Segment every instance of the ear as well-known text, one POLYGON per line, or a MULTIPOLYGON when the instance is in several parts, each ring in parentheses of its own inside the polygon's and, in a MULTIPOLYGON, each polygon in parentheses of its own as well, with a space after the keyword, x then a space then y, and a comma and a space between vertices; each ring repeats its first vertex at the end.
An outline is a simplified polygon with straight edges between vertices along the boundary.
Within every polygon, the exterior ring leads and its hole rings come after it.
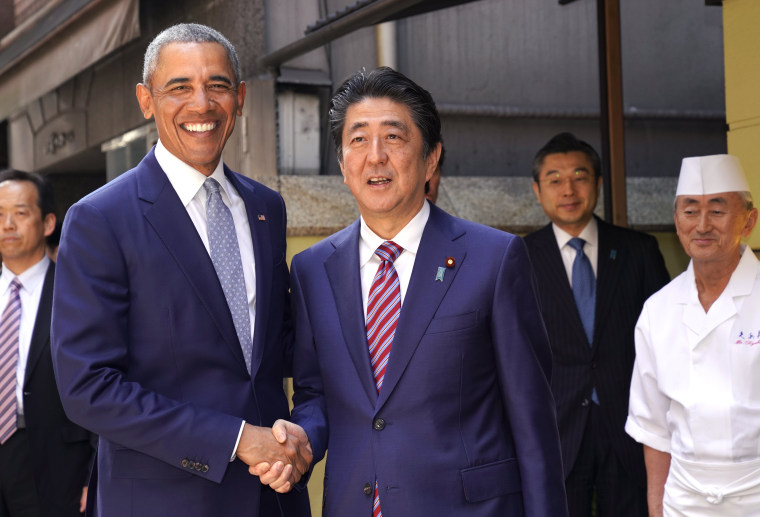
POLYGON ((538 202, 540 203, 541 201, 540 186, 538 182, 534 181, 532 184, 532 188, 538 202))
POLYGON ((238 103, 237 116, 242 116, 242 111, 244 104, 246 93, 246 86, 245 82, 241 81, 238 86, 237 93, 237 99, 238 103))
POLYGON ((43 220, 43 224, 44 236, 47 237, 51 235, 55 229, 56 221, 56 217, 54 213, 50 213, 45 216, 43 220))
POLYGON ((597 197, 598 199, 603 183, 603 178, 600 174, 597 178, 597 197))
POLYGON ((148 87, 141 83, 136 84, 136 96, 141 110, 145 119, 150 119, 153 115, 153 109, 152 96, 148 87))
POLYGON ((757 222, 758 216, 758 212, 757 208, 753 208, 750 212, 745 223, 745 225, 742 231, 742 237, 748 237, 751 233, 755 226, 757 222))
POLYGON ((346 176, 344 167, 344 163, 341 155, 339 153, 338 158, 338 164, 341 171, 342 177, 343 175, 343 179, 344 185, 346 182, 346 176))
POLYGON ((437 168, 439 159, 441 153, 442 145, 439 141, 431 151, 426 159, 426 182, 430 180, 434 174, 437 168))

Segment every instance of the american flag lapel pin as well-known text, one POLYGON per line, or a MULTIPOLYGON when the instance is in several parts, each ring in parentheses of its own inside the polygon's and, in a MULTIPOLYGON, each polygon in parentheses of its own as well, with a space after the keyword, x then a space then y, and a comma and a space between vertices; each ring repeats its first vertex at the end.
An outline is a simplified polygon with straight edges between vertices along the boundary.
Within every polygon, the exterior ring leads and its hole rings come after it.
POLYGON ((261 221, 266 221, 266 218, 264 214, 258 214, 258 220, 261 221))

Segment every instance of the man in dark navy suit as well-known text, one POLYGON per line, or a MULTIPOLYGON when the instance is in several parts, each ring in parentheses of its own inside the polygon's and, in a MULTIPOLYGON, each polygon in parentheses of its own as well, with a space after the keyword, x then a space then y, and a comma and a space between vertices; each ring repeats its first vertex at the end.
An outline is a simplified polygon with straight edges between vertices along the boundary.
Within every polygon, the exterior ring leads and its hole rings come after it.
POLYGON ((606 223, 593 215, 602 182, 600 158, 591 146, 567 132, 553 137, 535 156, 533 168, 533 191, 551 223, 525 238, 538 281, 540 302, 553 356, 552 390, 556 402, 570 517, 590 517, 595 497, 598 517, 647 516, 646 479, 642 448, 624 432, 630 382, 634 359, 634 328, 645 300, 668 282, 669 276, 654 237, 606 223))
POLYGON ((403 75, 386 67, 354 74, 338 90, 331 102, 330 122, 344 181, 356 199, 361 217, 348 227, 293 258, 292 285, 296 318, 294 421, 306 430, 317 459, 329 448, 325 480, 324 515, 331 517, 410 516, 507 517, 567 515, 554 406, 550 391, 550 351, 538 306, 528 254, 520 237, 450 216, 425 199, 425 183, 431 179, 441 153, 441 124, 431 94, 403 75))
POLYGON ((46 237, 52 233, 56 225, 51 187, 45 179, 37 174, 9 169, 0 173, 0 252, 3 262, 0 278, 0 311, 4 312, 0 326, 0 516, 74 517, 83 512, 93 453, 90 433, 66 418, 54 377, 50 346, 50 333, 55 265, 45 254, 46 237), (21 314, 15 332, 10 310, 15 291, 21 314), (12 353, 2 346, 10 336, 17 336, 12 353), (3 399, 10 403, 10 422, 5 417, 3 399))
POLYGON ((243 515, 266 517, 309 515, 306 491, 279 495, 248 473, 249 463, 282 464, 292 483, 306 471, 312 458, 304 432, 278 443, 269 428, 277 419, 288 418, 288 406, 282 382, 290 363, 288 272, 285 256, 286 210, 281 195, 225 167, 220 156, 244 104, 245 90, 236 53, 227 39, 210 27, 184 23, 159 33, 146 51, 143 78, 135 93, 146 120, 154 117, 160 141, 136 167, 75 204, 66 216, 59 253, 53 312, 53 346, 55 366, 64 405, 72 419, 100 435, 95 487, 90 488, 93 515, 116 517, 243 515))

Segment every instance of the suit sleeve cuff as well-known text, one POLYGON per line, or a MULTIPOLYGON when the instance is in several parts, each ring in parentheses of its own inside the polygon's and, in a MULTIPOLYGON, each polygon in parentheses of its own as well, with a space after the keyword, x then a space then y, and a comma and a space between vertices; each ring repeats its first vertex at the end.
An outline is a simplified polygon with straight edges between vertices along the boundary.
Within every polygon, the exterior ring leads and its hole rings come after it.
POLYGON ((246 421, 244 419, 241 423, 237 438, 231 455, 230 462, 233 462, 236 458, 236 453, 242 434, 246 421))

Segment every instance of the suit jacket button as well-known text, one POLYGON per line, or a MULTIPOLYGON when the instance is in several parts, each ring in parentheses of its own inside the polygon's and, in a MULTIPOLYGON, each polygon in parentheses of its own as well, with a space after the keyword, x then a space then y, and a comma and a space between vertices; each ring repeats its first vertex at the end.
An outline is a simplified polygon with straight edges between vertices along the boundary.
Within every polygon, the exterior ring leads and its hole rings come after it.
POLYGON ((384 429, 386 424, 386 422, 381 418, 376 418, 373 423, 373 428, 378 431, 380 431, 384 429))
POLYGON ((592 362, 591 364, 591 368, 594 369, 598 368, 597 367, 597 363, 596 362, 592 362))
POLYGON ((209 466, 207 465, 203 465, 201 471, 201 472, 206 473, 209 471, 209 466))
POLYGON ((187 468, 190 464, 189 460, 185 458, 181 460, 181 465, 183 468, 187 468))
POLYGON ((366 483, 363 488, 363 491, 365 495, 372 495, 373 489, 372 491, 372 486, 370 483, 366 483))
POLYGON ((583 399, 582 403, 581 401, 581 405, 582 407, 586 407, 588 406, 590 402, 589 399, 583 399))

